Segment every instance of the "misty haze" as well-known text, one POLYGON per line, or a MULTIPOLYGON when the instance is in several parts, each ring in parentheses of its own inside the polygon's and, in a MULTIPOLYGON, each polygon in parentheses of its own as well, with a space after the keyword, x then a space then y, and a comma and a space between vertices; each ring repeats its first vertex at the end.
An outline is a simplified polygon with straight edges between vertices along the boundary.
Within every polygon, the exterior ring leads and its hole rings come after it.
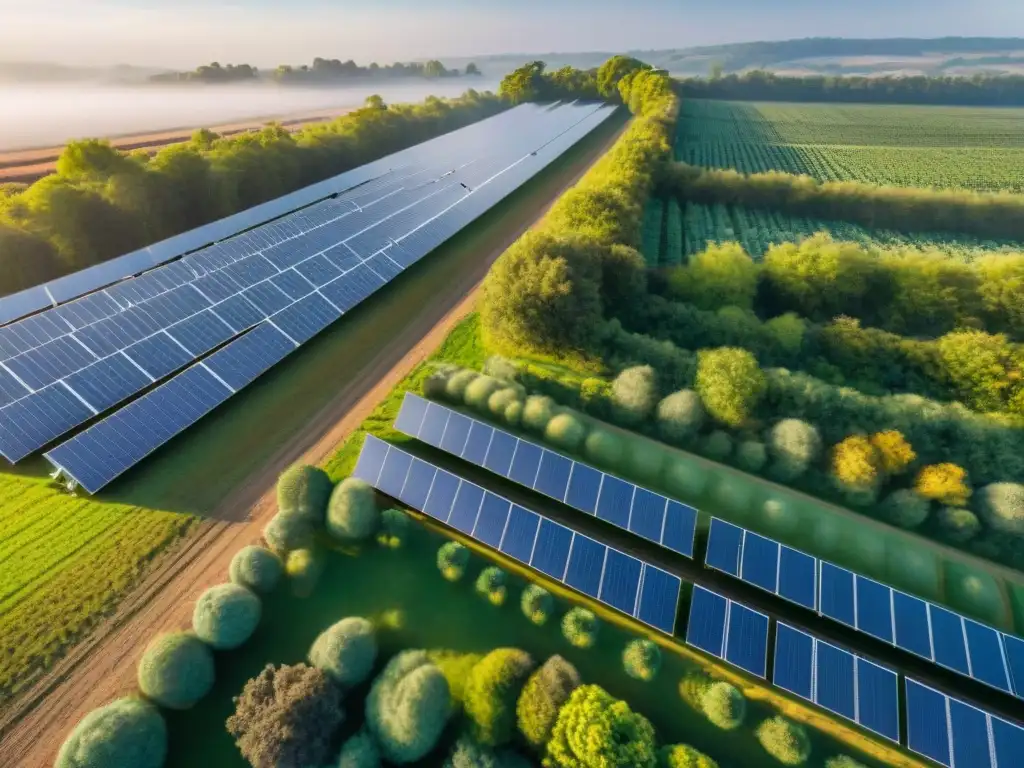
POLYGON ((497 81, 477 77, 469 83, 465 80, 391 83, 368 83, 344 87, 299 89, 260 85, 246 86, 173 87, 66 84, 40 85, 0 84, 0 101, 5 115, 0 123, 0 149, 7 150, 54 146, 75 138, 123 136, 154 131, 217 125, 247 119, 313 115, 360 106, 368 95, 379 94, 388 103, 420 102, 428 96, 455 97, 472 87, 479 91, 497 90, 497 81))

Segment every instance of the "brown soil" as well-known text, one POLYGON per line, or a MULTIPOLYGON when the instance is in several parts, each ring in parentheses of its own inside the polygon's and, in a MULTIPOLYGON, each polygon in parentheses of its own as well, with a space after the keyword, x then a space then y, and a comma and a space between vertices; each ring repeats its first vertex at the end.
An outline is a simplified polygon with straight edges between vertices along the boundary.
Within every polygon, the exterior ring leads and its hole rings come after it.
MULTIPOLYGON (((56 161, 63 149, 63 146, 0 152, 0 182, 31 182, 54 171, 56 161)), ((232 135, 259 128, 274 120, 290 131, 296 131, 306 126, 333 119, 352 110, 340 109, 313 115, 292 116, 285 118, 266 118, 215 126, 210 129, 222 135, 232 135)), ((165 131, 110 138, 112 146, 125 151, 145 149, 151 154, 168 145, 188 141, 196 128, 179 128, 165 131)))
POLYGON ((494 234, 493 247, 470 272, 452 281, 449 292, 438 296, 407 323, 402 333, 392 338, 357 379, 337 393, 337 397, 263 467, 229 497, 211 519, 204 521, 181 545, 163 559, 109 621, 79 645, 0 717, 0 768, 48 768, 69 730, 89 711, 135 689, 135 665, 146 644, 156 633, 188 627, 194 602, 207 587, 224 581, 231 557, 240 547, 259 541, 262 527, 275 511, 274 480, 283 469, 298 460, 312 464, 322 463, 348 435, 355 431, 375 407, 414 367, 436 349, 456 323, 472 310, 483 277, 494 260, 547 210, 560 193, 572 186, 621 134, 621 129, 580 157, 573 175, 554 198, 539 200, 524 218, 503 222, 494 234), (223 521, 244 519, 248 510, 248 521, 239 524, 223 521))

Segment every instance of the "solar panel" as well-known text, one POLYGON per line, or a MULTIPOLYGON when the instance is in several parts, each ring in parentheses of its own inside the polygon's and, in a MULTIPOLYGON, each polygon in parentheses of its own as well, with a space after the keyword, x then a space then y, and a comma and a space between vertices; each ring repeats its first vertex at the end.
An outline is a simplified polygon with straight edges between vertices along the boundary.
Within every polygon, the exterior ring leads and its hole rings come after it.
POLYGON ((669 635, 673 633, 681 579, 650 564, 614 549, 575 530, 554 522, 457 476, 433 466, 373 436, 368 434, 353 474, 379 490, 574 589, 669 635))
POLYGON ((769 621, 767 616, 699 586, 695 586, 692 594, 686 639, 687 643, 761 678, 766 678, 766 667, 769 621))
POLYGON ((475 464, 540 493, 688 557, 692 557, 697 510, 606 473, 412 393, 407 393, 395 422, 395 428, 428 444, 475 464))

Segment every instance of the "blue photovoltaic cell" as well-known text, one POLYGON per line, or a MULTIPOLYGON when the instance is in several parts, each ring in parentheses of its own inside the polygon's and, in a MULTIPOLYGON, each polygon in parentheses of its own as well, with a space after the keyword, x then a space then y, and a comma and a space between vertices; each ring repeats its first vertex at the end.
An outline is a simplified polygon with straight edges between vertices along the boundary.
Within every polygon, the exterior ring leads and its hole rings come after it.
POLYGON ((929 604, 929 613, 936 663, 969 676, 970 672, 966 651, 962 620, 960 616, 933 604, 929 604))
POLYGON ((629 523, 629 530, 634 533, 656 543, 661 543, 665 519, 667 499, 646 489, 637 487, 633 500, 631 517, 629 523))
POLYGON ((1015 695, 1024 699, 1024 641, 1014 636, 1004 634, 1002 638, 1007 663, 1015 695))
POLYGON ((1012 692, 1003 654, 1003 648, 1000 638, 1000 633, 994 629, 965 618, 964 627, 967 639, 971 671, 974 678, 1006 692, 1012 692))
POLYGON ((686 642, 719 658, 723 655, 726 615, 729 601, 725 598, 696 585, 692 592, 689 618, 687 629, 686 642))
MULTIPOLYGON (((574 588, 596 599, 600 592, 602 573, 608 548, 604 545, 583 536, 578 536, 573 539, 571 552, 565 572, 565 583, 574 588)), ((633 613, 631 605, 629 613, 633 613)))
POLYGON ((167 335, 162 332, 138 342, 125 350, 125 355, 145 370, 155 379, 160 379, 173 372, 183 367, 193 360, 193 356, 167 335))
POLYGON ((604 475, 596 512, 597 517, 621 528, 628 529, 629 517, 635 486, 624 481, 609 475, 604 475))
POLYGON ((392 497, 399 497, 402 493, 412 461, 412 457, 404 452, 389 452, 383 466, 376 484, 379 489, 392 497))
POLYGON ((250 383, 294 350, 294 345, 279 331, 271 325, 263 324, 234 340, 204 361, 204 365, 221 378, 224 382, 237 391, 250 383))
POLYGON ((632 616, 636 608, 639 586, 642 570, 642 563, 637 559, 609 547, 605 562, 601 583, 600 598, 613 607, 632 616))
POLYGON ((780 560, 778 593, 781 597, 812 610, 817 609, 817 560, 810 556, 782 545, 780 551, 780 560))
POLYGON ((440 445, 442 449, 459 457, 464 450, 472 423, 471 419, 459 413, 451 412, 440 445))
POLYGON ((120 353, 99 361, 66 379, 67 385, 98 412, 102 412, 151 384, 151 380, 125 357, 120 353))
POLYGON ((513 504, 509 515, 503 540, 500 549, 507 554, 524 563, 529 563, 531 558, 540 523, 539 516, 517 505, 513 504))
POLYGON ((679 577, 668 573, 645 562, 641 578, 639 605, 637 618, 646 623, 657 628, 670 635, 674 634, 674 630, 681 584, 679 577))
POLYGON ((450 526, 466 534, 472 534, 484 496, 484 491, 480 487, 470 483, 462 482, 454 500, 451 513, 447 521, 450 526))
POLYGON ((532 488, 538 472, 542 452, 541 448, 524 441, 519 441, 515 451, 508 475, 509 479, 527 487, 532 488))
POLYGON ((959 768, 966 766, 989 766, 991 762, 988 735, 988 717, 985 713, 954 698, 948 697, 949 707, 949 723, 952 734, 952 764, 959 768))
POLYGON ((841 622, 851 627, 856 627, 854 596, 854 576, 851 572, 824 561, 819 561, 820 567, 819 579, 820 585, 819 610, 822 614, 841 622))
POLYGON ((663 533, 662 545, 689 558, 693 558, 694 539, 697 516, 697 511, 693 508, 670 499, 666 510, 665 525, 663 533))
POLYGON ((482 504, 475 528, 472 535, 482 542, 496 549, 500 548, 511 505, 508 501, 492 494, 487 494, 482 504))
POLYGON ((929 660, 933 659, 929 627, 928 612, 928 604, 917 598, 895 590, 893 596, 895 635, 896 646, 929 660))
POLYGON ((449 473, 439 470, 435 475, 429 494, 422 510, 425 513, 443 522, 447 520, 454 499, 459 485, 459 479, 449 473))
POLYGON ((856 710, 854 684, 854 657, 851 653, 818 640, 816 644, 816 704, 851 720, 855 720, 856 710))
POLYGON ((558 454, 545 450, 543 453, 535 481, 534 488, 539 492, 560 501, 564 498, 573 464, 572 461, 558 454))
POLYGON ((499 430, 494 430, 484 464, 486 468, 502 476, 507 477, 519 441, 515 437, 499 430))
POLYGON ((743 529, 716 518, 712 518, 709 534, 705 565, 738 577, 739 571, 740 550, 743 538, 743 529))
POLYGON ((411 436, 418 436, 428 405, 427 401, 416 397, 410 397, 407 392, 395 424, 395 428, 411 436))
POLYGON ((252 304, 240 295, 235 295, 212 308, 216 315, 230 326, 237 333, 257 324, 265 319, 265 315, 252 304))
POLYGON ((565 504, 590 514, 595 514, 601 481, 603 473, 576 462, 565 497, 565 504))
POLYGON ((892 592, 890 588, 875 581, 858 575, 856 579, 857 625, 858 629, 890 644, 894 642, 891 604, 892 592))
POLYGON ((777 625, 773 678, 773 684, 808 700, 813 700, 813 690, 814 638, 779 621, 777 625))
POLYGON ((996 768, 1016 768, 1020 763, 1021 756, 1024 755, 1024 728, 993 716, 990 719, 993 738, 996 768))
MULTIPOLYGON (((355 468, 353 472, 353 476, 377 487, 378 479, 388 452, 388 444, 380 440, 367 438, 364 442, 355 468)), ((430 480, 432 481, 435 470, 431 468, 430 480)))
POLYGON ((434 404, 429 404, 418 434, 419 439, 434 447, 440 447, 450 414, 449 410, 434 404))
POLYGON ((945 696, 908 678, 905 681, 905 694, 907 721, 907 745, 909 749, 949 768, 951 767, 949 743, 950 738, 945 696))
POLYGON ((94 415, 79 399, 75 397, 61 384, 57 383, 5 407, 0 423, 0 453, 12 463, 23 458, 75 426, 84 422, 94 415))
POLYGON ((435 474, 435 469, 427 463, 419 459, 414 459, 407 475, 400 499, 407 504, 422 511, 428 497, 435 474))
POLYGON ((858 656, 856 662, 857 679, 858 721, 862 726, 897 743, 900 739, 899 728, 900 713, 898 695, 898 680, 895 672, 872 663, 858 656))
POLYGON ((7 370, 0 368, 0 407, 5 406, 14 401, 29 394, 29 390, 17 381, 7 370))
POLYGON ((546 519, 542 519, 531 561, 532 566, 555 579, 562 580, 565 571, 573 532, 563 526, 546 519))
POLYGON ((769 617, 730 600, 729 607, 728 634, 725 650, 725 658, 728 662, 762 678, 766 677, 766 666, 769 617))
POLYGON ((751 532, 745 531, 741 553, 741 565, 740 578, 770 592, 776 593, 779 562, 779 543, 751 532))
POLYGON ((167 333, 184 347, 194 356, 200 356, 232 337, 234 332, 210 310, 205 310, 174 325, 167 329, 167 333))
POLYGON ((490 427, 474 420, 468 438, 462 454, 463 458, 479 466, 483 466, 494 430, 490 427))

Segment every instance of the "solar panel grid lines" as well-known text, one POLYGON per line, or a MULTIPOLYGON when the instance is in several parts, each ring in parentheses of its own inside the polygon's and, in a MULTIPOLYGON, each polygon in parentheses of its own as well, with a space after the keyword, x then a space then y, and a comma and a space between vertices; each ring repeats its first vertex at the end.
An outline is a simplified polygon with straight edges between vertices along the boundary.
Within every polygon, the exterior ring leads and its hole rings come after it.
POLYGON ((686 642, 761 679, 766 679, 769 625, 768 616, 722 596, 706 588, 695 585, 692 593, 687 628, 686 642))
POLYGON ((372 435, 368 434, 353 474, 401 502, 542 573, 579 592, 669 635, 673 633, 681 580, 644 561, 621 552, 575 530, 555 522, 453 474, 438 468, 372 435))
POLYGON ((596 517, 687 557, 692 557, 696 522, 696 510, 671 499, 601 471, 530 441, 412 393, 406 393, 395 423, 395 429, 585 513, 596 517))

